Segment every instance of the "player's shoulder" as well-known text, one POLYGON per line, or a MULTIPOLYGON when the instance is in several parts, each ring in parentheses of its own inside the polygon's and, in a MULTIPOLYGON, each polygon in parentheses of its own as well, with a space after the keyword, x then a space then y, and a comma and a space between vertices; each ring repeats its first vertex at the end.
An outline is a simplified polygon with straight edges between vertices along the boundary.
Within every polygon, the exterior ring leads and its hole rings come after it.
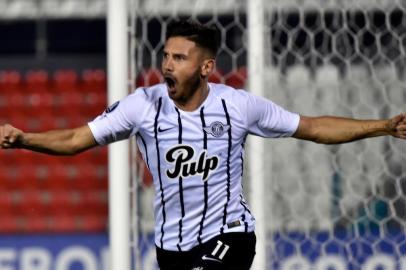
POLYGON ((228 102, 231 103, 237 103, 244 102, 251 94, 247 91, 243 89, 237 89, 232 87, 228 85, 222 84, 209 83, 210 89, 212 89, 217 97, 223 99, 228 102))
POLYGON ((129 96, 130 99, 135 99, 140 100, 143 102, 148 102, 155 103, 159 98, 164 96, 167 95, 166 86, 165 84, 156 84, 156 85, 145 87, 139 87, 131 94, 129 96))
POLYGON ((210 90, 211 89, 213 89, 216 95, 223 98, 238 97, 243 97, 250 93, 243 89, 237 89, 231 86, 225 84, 209 83, 210 90))
POLYGON ((167 95, 165 89, 166 89, 164 84, 158 84, 153 86, 147 87, 140 87, 135 90, 130 94, 124 98, 112 105, 114 108, 107 110, 111 110, 117 107, 122 110, 129 112, 137 112, 145 110, 149 106, 154 106, 160 97, 167 95))

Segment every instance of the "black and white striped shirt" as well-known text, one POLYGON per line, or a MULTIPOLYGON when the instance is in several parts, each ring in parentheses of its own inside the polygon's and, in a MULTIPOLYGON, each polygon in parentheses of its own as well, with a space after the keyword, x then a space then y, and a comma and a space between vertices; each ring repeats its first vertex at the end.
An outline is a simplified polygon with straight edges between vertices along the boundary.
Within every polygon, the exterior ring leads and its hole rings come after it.
POLYGON ((298 127, 299 115, 287 111, 270 101, 241 90, 237 90, 222 84, 209 84, 209 95, 199 108, 191 112, 179 110, 168 96, 166 84, 160 84, 147 88, 140 88, 91 122, 89 126, 97 142, 102 145, 136 135, 138 145, 145 161, 153 176, 155 189, 154 211, 155 215, 155 242, 158 247, 168 250, 179 251, 186 251, 220 234, 230 232, 253 232, 255 221, 244 199, 242 191, 242 178, 245 140, 248 133, 265 137, 282 137, 291 136, 298 127))

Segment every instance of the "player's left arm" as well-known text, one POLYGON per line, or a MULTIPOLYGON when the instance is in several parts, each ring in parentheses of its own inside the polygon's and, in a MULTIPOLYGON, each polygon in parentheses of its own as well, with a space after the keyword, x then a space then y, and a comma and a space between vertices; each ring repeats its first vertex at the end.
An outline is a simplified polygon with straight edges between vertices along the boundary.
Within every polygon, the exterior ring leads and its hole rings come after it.
POLYGON ((379 136, 390 135, 397 138, 406 139, 406 112, 385 120, 360 120, 348 118, 330 116, 312 117, 300 116, 299 127, 293 135, 294 138, 308 140, 318 143, 327 144, 336 144, 349 142, 366 138, 379 136))

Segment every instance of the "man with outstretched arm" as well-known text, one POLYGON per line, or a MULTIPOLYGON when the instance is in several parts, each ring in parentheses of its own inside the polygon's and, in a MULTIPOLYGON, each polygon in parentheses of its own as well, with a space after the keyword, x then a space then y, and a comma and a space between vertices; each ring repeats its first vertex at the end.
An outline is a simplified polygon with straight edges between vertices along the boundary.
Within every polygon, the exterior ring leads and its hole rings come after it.
POLYGON ((255 96, 246 91, 234 89, 223 84, 208 83, 208 78, 215 68, 215 60, 218 48, 218 32, 215 28, 188 21, 177 21, 168 26, 165 46, 163 50, 162 72, 166 82, 138 90, 111 106, 101 115, 86 125, 73 129, 48 131, 41 133, 26 133, 8 124, 0 126, 0 148, 21 148, 54 155, 73 155, 99 145, 103 145, 136 136, 138 146, 147 165, 153 176, 155 191, 155 240, 158 264, 162 270, 213 270, 218 269, 249 270, 255 255, 255 220, 244 198, 242 191, 242 178, 244 151, 246 136, 250 134, 267 138, 290 137, 326 144, 344 143, 371 137, 390 135, 402 139, 406 139, 406 114, 400 114, 388 120, 358 120, 331 116, 309 117, 290 112, 264 98, 255 96))

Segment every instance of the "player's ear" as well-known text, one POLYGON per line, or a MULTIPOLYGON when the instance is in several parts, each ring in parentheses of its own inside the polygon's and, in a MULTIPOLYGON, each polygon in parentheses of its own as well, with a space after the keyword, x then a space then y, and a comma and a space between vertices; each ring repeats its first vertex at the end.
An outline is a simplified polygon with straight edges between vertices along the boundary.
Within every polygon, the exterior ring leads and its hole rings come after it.
POLYGON ((201 68, 201 74, 203 77, 207 77, 214 71, 215 65, 215 59, 208 59, 204 60, 202 65, 201 68))

